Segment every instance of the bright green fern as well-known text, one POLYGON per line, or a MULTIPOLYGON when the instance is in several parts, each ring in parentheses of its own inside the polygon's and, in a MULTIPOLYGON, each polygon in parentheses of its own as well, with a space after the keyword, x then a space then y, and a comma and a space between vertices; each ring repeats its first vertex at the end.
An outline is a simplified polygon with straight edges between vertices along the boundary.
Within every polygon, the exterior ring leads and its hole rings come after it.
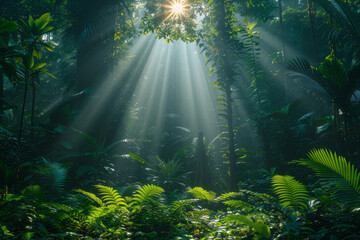
POLYGON ((95 185, 100 195, 102 195, 102 199, 106 204, 108 206, 121 206, 126 207, 127 205, 125 200, 116 190, 111 187, 109 187, 101 185, 95 185))
POLYGON ((296 180, 291 176, 286 176, 276 175, 272 177, 271 182, 274 187, 274 192, 278 197, 283 207, 289 207, 295 209, 305 210, 308 208, 305 202, 309 200, 309 193, 306 189, 305 185, 304 185, 296 180))
POLYGON ((358 206, 360 205, 360 172, 349 162, 347 162, 345 158, 341 156, 337 156, 337 154, 325 149, 315 149, 310 151, 308 155, 309 159, 302 159, 291 162, 294 163, 305 166, 313 170, 320 179, 327 191, 332 197, 349 205, 358 206))
POLYGON ((137 190, 133 197, 133 201, 134 201, 139 204, 143 203, 151 199, 160 197, 161 193, 165 192, 163 191, 165 190, 160 187, 152 184, 150 184, 142 186, 139 190, 137 190))
POLYGON ((196 187, 192 189, 188 191, 188 192, 196 198, 200 200, 208 200, 210 202, 214 200, 216 196, 216 193, 211 191, 207 191, 200 187, 196 187))

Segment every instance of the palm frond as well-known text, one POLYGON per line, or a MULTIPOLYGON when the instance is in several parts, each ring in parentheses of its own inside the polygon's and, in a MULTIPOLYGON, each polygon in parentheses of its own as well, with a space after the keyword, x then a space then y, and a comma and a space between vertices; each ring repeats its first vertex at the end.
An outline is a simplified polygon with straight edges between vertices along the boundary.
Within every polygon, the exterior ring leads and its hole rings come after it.
POLYGON ((294 179, 294 177, 290 176, 274 175, 271 180, 271 184, 275 187, 274 191, 277 196, 283 207, 288 207, 296 209, 306 210, 307 206, 305 202, 309 199, 309 194, 305 187, 306 186, 294 179))
POLYGON ((305 166, 313 170, 320 179, 322 184, 328 188, 327 191, 336 199, 347 204, 351 204, 360 205, 360 172, 349 162, 347 162, 345 158, 325 149, 315 149, 310 151, 308 155, 308 159, 302 159, 291 162, 305 166))
MULTIPOLYGON (((287 68, 291 71, 307 77, 311 79, 316 82, 323 88, 334 98, 336 97, 336 94, 334 94, 333 90, 336 89, 335 84, 327 79, 309 63, 306 59, 302 58, 293 58, 295 59, 290 59, 288 62, 288 66, 287 68)), ((298 78, 298 76, 293 76, 294 78, 298 78)))
POLYGON ((204 190, 204 189, 200 187, 196 187, 192 189, 188 191, 188 192, 196 198, 200 200, 204 200, 213 201, 215 199, 216 195, 216 193, 211 191, 204 190))
POLYGON ((335 58, 335 56, 331 54, 321 63, 318 69, 321 74, 324 75, 322 76, 338 86, 338 88, 343 88, 347 80, 346 70, 339 60, 335 58))
POLYGON ((165 192, 163 191, 165 190, 160 187, 152 184, 150 184, 142 186, 139 190, 137 190, 133 197, 133 200, 139 204, 143 203, 151 199, 160 197, 161 193, 165 192))
POLYGON ((351 10, 351 7, 346 3, 342 1, 336 0, 329 1, 327 0, 316 0, 317 3, 330 15, 336 18, 337 22, 347 31, 347 33, 352 35, 352 37, 358 41, 360 41, 360 25, 359 23, 360 17, 355 11, 351 10))
POLYGON ((114 206, 127 207, 126 201, 125 200, 116 190, 111 187, 109 187, 101 185, 95 185, 100 195, 102 195, 102 199, 108 207, 109 206, 114 206))

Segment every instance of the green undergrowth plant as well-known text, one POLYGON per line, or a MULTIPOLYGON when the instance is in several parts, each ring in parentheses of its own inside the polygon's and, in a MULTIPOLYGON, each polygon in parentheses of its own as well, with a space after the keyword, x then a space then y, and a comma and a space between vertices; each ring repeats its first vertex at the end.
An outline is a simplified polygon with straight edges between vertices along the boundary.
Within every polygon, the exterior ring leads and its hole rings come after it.
POLYGON ((272 177, 271 182, 273 186, 273 190, 281 204, 279 210, 283 212, 286 220, 283 225, 283 233, 279 236, 293 236, 299 238, 312 234, 316 236, 314 239, 325 239, 333 236, 340 239, 351 236, 355 239, 360 236, 355 227, 360 218, 359 212, 360 200, 360 173, 354 166, 343 157, 327 149, 314 149, 309 152, 308 158, 291 161, 291 163, 304 166, 311 169, 319 179, 315 184, 306 186, 291 176, 285 176, 277 175, 272 177), (312 189, 311 194, 308 189, 312 189))
MULTIPOLYGON (((348 236, 355 237, 360 236, 355 224, 360 220, 355 202, 346 203, 349 197, 339 198, 342 186, 334 183, 345 184, 343 180, 335 180, 334 176, 345 179, 350 186, 356 187, 357 170, 350 165, 349 170, 345 159, 342 164, 330 164, 341 160, 329 151, 313 150, 304 164, 317 163, 314 169, 322 169, 323 165, 330 169, 337 169, 342 165, 343 171, 332 170, 331 179, 321 178, 319 182, 325 181, 326 184, 305 185, 291 176, 274 175, 271 180, 275 195, 242 189, 238 191, 219 194, 199 187, 195 187, 187 190, 188 197, 170 201, 165 198, 166 192, 162 187, 153 184, 141 185, 132 185, 126 188, 117 188, 98 184, 94 186, 94 192, 87 189, 77 189, 68 194, 62 191, 63 197, 55 199, 49 197, 45 186, 35 185, 28 186, 20 191, 8 193, 6 199, 0 200, 0 233, 1 239, 55 239, 201 239, 329 239, 331 235, 340 240, 348 236), (324 161, 317 161, 318 153, 324 161)), ((324 177, 326 172, 322 170, 316 175, 324 177)))

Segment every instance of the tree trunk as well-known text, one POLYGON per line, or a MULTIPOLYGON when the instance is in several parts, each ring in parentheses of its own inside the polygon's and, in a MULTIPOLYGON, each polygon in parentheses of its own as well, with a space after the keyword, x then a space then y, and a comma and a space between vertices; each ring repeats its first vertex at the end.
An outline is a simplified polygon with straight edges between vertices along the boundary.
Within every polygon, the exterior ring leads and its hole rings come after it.
POLYGON ((315 27, 316 15, 314 1, 312 0, 307 0, 308 8, 308 12, 310 23, 312 35, 313 50, 314 58, 317 65, 318 63, 318 54, 317 41, 315 27))
POLYGON ((286 60, 285 40, 284 33, 283 20, 282 1, 283 0, 279 0, 278 3, 279 12, 280 30, 281 36, 282 50, 282 54, 283 62, 281 66, 281 70, 284 86, 285 101, 285 105, 287 105, 288 101, 288 97, 287 82, 287 77, 286 77, 284 64, 286 60))
POLYGON ((0 73, 0 105, 1 103, 0 110, 0 121, 2 118, 2 116, 4 112, 3 106, 4 96, 4 80, 3 75, 4 74, 0 73))
POLYGON ((30 135, 32 141, 33 139, 35 123, 35 116, 36 98, 36 85, 40 77, 38 74, 37 76, 32 78, 32 98, 31 115, 31 130, 30 135))
POLYGON ((232 97, 231 84, 227 82, 225 91, 226 91, 227 113, 227 118, 229 142, 229 150, 230 172, 230 187, 231 191, 237 191, 238 189, 238 174, 236 160, 237 160, 235 150, 235 140, 233 122, 232 100, 232 97))
POLYGON ((222 59, 223 65, 219 76, 223 86, 225 94, 227 106, 226 107, 226 115, 228 130, 229 162, 230 160, 230 187, 231 191, 238 191, 238 174, 236 161, 237 161, 235 150, 235 139, 233 121, 232 96, 232 92, 231 87, 233 83, 233 64, 229 60, 230 55, 228 51, 228 46, 230 42, 229 32, 228 32, 226 27, 226 23, 225 0, 219 0, 218 5, 219 16, 217 30, 219 34, 218 38, 219 51, 221 51, 219 55, 222 59))
POLYGON ((23 125, 26 102, 28 86, 28 73, 25 73, 24 90, 23 102, 21 111, 20 122, 19 130, 18 134, 18 138, 17 155, 17 176, 16 174, 17 179, 19 179, 20 165, 21 144, 21 141, 23 129, 23 125))
POLYGON ((206 152, 203 139, 203 133, 200 131, 198 134, 198 138, 197 142, 195 160, 196 167, 195 168, 195 186, 199 186, 204 188, 206 189, 210 187, 210 180, 209 173, 208 158, 206 154, 206 152))

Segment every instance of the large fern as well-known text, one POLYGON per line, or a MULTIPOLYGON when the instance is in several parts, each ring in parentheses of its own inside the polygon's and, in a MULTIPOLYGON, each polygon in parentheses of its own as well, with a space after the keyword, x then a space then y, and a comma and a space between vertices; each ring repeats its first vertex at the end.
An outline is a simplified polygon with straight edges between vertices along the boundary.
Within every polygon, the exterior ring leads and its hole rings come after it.
POLYGON ((210 202, 214 200, 216 196, 216 193, 211 191, 204 190, 204 189, 200 187, 196 187, 192 189, 188 191, 188 192, 196 198, 200 200, 208 200, 210 202))
POLYGON ((152 184, 150 184, 142 186, 139 190, 135 191, 137 192, 133 195, 133 201, 134 201, 139 204, 143 203, 151 199, 160 197, 161 193, 165 192, 163 191, 165 190, 160 187, 152 184))
POLYGON ((307 206, 305 202, 309 199, 309 194, 304 185, 296 180, 291 176, 286 176, 276 175, 272 177, 271 182, 274 187, 274 192, 278 197, 283 207, 289 207, 295 209, 306 210, 307 206))
POLYGON ((337 156, 337 154, 325 149, 315 149, 310 151, 308 155, 308 159, 302 159, 291 162, 294 163, 305 166, 313 170, 320 179, 322 184, 325 186, 327 191, 336 199, 350 205, 360 205, 360 172, 349 162, 347 162, 345 158, 341 156, 337 156))
POLYGON ((100 195, 102 195, 102 199, 106 204, 108 206, 112 206, 127 207, 126 201, 125 200, 116 190, 111 187, 109 187, 101 185, 95 185, 100 195))

